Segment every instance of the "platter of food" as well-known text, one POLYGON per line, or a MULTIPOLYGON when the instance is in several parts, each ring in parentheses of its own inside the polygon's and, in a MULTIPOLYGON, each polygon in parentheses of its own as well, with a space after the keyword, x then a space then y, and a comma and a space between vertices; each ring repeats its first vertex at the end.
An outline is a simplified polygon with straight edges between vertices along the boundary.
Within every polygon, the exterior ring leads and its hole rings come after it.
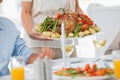
POLYGON ((58 70, 57 69, 54 73, 53 71, 53 75, 56 79, 61 80, 104 80, 108 79, 113 78, 113 69, 109 68, 98 68, 96 64, 93 64, 91 67, 90 64, 86 64, 85 67, 81 67, 71 68, 62 68, 58 70))
POLYGON ((64 23, 65 31, 65 35, 66 39, 76 39, 81 38, 85 36, 91 35, 100 31, 100 29, 92 20, 92 19, 87 16, 88 15, 76 13, 69 11, 65 11, 62 13, 58 12, 55 17, 49 17, 49 16, 45 18, 43 22, 39 24, 34 28, 35 30, 36 31, 41 33, 42 35, 42 36, 53 39, 58 40, 61 38, 61 27, 62 23, 64 23))

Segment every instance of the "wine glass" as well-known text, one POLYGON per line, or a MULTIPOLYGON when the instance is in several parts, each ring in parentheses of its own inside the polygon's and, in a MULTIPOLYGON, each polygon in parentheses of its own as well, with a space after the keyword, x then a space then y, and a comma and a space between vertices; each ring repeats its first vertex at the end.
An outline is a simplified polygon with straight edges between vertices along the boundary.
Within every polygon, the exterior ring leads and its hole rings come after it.
POLYGON ((105 32, 98 32, 100 33, 95 33, 97 34, 93 35, 93 43, 96 49, 96 55, 97 57, 101 57, 104 56, 104 52, 103 49, 106 43, 106 36, 105 32))
POLYGON ((72 54, 74 50, 74 43, 66 45, 66 51, 67 57, 70 57, 72 54))
POLYGON ((74 50, 75 46, 74 48, 74 40, 66 40, 66 55, 68 59, 72 54, 74 50))

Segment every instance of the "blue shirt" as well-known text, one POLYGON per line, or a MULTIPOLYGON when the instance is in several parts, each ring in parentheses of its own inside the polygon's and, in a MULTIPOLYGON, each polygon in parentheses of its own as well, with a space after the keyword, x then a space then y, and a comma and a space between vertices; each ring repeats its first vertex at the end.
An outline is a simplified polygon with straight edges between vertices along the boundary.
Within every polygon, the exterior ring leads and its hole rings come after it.
POLYGON ((28 59, 32 53, 32 52, 27 46, 26 48, 25 42, 24 40, 20 38, 20 33, 16 28, 14 24, 9 20, 3 17, 0 17, 0 76, 6 75, 9 74, 8 66, 9 60, 11 56, 24 56, 25 60, 26 63, 28 59))

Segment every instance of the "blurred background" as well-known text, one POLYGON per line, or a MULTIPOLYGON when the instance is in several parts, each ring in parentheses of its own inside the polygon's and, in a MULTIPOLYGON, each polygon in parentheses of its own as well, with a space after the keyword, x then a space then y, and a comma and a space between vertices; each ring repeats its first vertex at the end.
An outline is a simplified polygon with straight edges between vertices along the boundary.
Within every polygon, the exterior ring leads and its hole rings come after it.
MULTIPOLYGON (((117 21, 119 20, 120 22, 120 15, 119 17, 120 12, 118 8, 120 7, 120 0, 79 0, 80 7, 81 7, 85 14, 89 15, 89 17, 90 17, 94 20, 96 24, 102 28, 104 32, 109 33, 107 34, 108 38, 108 43, 105 48, 104 51, 108 48, 113 39, 112 40, 109 36, 113 36, 111 37, 114 38, 117 33, 116 30, 119 30, 120 25, 116 23, 114 23, 114 22, 109 25, 108 26, 106 22, 105 24, 105 26, 103 22, 105 22, 105 21, 99 18, 99 17, 103 17, 98 15, 100 14, 97 15, 97 13, 90 13, 98 10, 96 7, 96 4, 99 6, 100 5, 104 6, 106 9, 106 7, 110 9, 114 9, 114 8, 111 7, 115 7, 115 10, 117 9, 117 12, 114 13, 114 10, 112 14, 111 12, 107 13, 105 12, 106 14, 106 15, 110 13, 111 13, 110 17, 112 15, 116 15, 118 16, 118 20, 117 21), (113 35, 109 35, 110 30, 109 32, 107 29, 109 28, 104 28, 106 25, 106 27, 109 26, 111 31, 112 29, 113 31, 113 35), (112 27, 112 26, 116 26, 117 27, 114 31, 112 27), (95 4, 95 7, 94 5, 92 6, 89 5, 94 4, 95 4), (91 9, 94 8, 96 9, 91 9), (92 10, 94 11, 89 11, 92 10), (116 24, 118 25, 113 25, 116 24)), ((4 16, 12 20, 15 24, 18 29, 21 33, 21 38, 23 35, 24 30, 21 23, 21 0, 3 0, 3 2, 4 3, 0 4, 0 16, 4 16)), ((79 40, 79 43, 80 44, 76 45, 77 55, 79 57, 93 57, 97 54, 95 54, 96 52, 95 48, 91 40, 91 37, 87 37, 79 40)), ((107 11, 105 9, 104 11, 100 11, 102 12, 107 11)), ((116 16, 113 16, 113 18, 115 17, 116 19, 116 16)), ((103 9, 101 8, 99 7, 99 9, 103 9)), ((101 14, 103 13, 98 12, 101 14)), ((109 20, 108 23, 110 23, 109 20)))

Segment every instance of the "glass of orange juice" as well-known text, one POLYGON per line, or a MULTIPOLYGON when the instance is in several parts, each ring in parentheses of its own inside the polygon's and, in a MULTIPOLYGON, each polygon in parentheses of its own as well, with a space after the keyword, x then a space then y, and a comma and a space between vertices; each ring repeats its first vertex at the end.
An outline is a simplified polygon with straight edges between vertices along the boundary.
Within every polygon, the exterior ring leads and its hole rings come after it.
POLYGON ((14 80, 24 80, 24 57, 20 56, 14 56, 16 57, 11 57, 10 61, 11 71, 11 79, 14 80))
POLYGON ((114 58, 113 62, 114 66, 114 72, 115 78, 120 79, 120 50, 116 50, 112 52, 114 58))

